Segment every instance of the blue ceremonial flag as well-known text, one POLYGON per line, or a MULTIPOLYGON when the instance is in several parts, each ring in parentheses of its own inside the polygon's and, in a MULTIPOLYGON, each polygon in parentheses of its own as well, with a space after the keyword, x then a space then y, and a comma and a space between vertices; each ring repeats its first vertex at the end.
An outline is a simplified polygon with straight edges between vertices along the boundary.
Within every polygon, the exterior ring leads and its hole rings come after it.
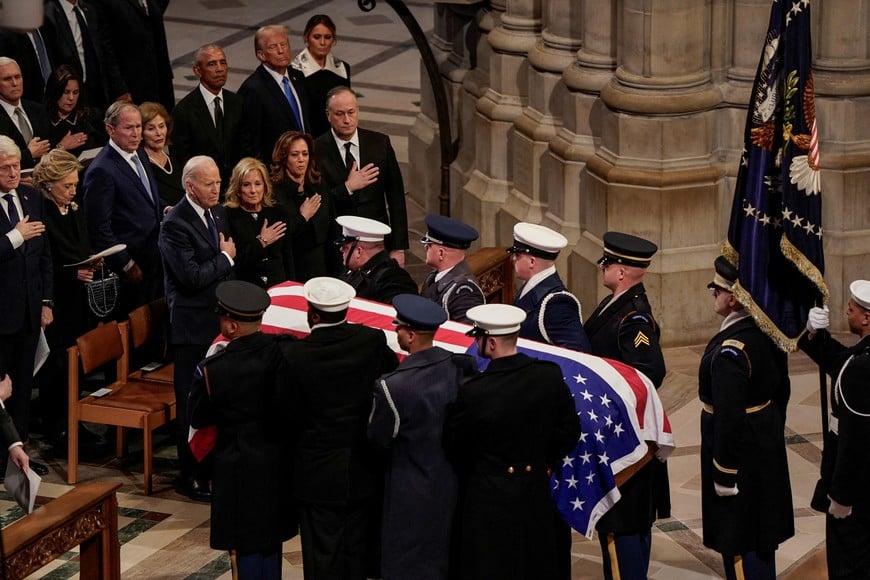
POLYGON ((820 300, 828 302, 828 290, 823 279, 824 267, 820 167, 811 64, 810 0, 773 0, 769 26, 754 85, 745 128, 745 143, 737 179, 727 240, 723 245, 723 253, 740 273, 734 293, 764 331, 786 352, 795 350, 811 307, 820 300))

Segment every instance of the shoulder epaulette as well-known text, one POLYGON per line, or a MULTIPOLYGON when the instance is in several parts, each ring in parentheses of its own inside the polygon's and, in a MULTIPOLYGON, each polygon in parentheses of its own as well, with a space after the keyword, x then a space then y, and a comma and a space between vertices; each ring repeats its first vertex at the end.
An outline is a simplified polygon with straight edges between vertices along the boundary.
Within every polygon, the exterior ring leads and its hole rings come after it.
POLYGON ((733 347, 737 349, 742 351, 745 345, 744 343, 735 339, 729 339, 722 342, 722 347, 733 347))

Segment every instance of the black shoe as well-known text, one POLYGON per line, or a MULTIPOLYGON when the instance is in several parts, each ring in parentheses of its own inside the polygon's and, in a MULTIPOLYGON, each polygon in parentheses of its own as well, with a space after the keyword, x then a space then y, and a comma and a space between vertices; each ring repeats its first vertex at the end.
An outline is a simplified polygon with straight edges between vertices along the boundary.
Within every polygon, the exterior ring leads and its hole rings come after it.
POLYGON ((212 496, 210 489, 209 483, 190 478, 180 477, 175 481, 175 488, 177 492, 195 501, 206 502, 211 502, 212 496))
POLYGON ((29 463, 30 468, 39 476, 44 476, 49 473, 49 469, 46 465, 31 459, 29 463))

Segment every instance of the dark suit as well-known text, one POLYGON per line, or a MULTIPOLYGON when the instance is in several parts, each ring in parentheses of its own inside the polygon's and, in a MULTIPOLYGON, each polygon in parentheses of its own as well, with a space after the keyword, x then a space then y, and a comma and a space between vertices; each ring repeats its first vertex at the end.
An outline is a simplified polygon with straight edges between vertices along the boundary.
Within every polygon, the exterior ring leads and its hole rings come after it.
MULTIPOLYGON (((610 296, 604 299, 586 320, 585 330, 592 346, 592 354, 626 363, 645 374, 658 389, 667 373, 659 341, 660 329, 652 314, 643 284, 639 283, 620 295, 609 307, 610 296)), ((645 552, 646 560, 634 556, 640 545, 648 545, 651 537, 650 528, 657 515, 669 518, 670 504, 666 465, 654 460, 635 473, 620 489, 622 497, 599 521, 596 526, 605 559, 605 578, 611 578, 611 563, 605 543, 609 534, 613 534, 622 578, 635 578, 647 574, 649 551, 645 552)))
POLYGON ((434 270, 428 274, 422 285, 421 296, 431 300, 440 305, 447 313, 450 320, 469 323, 465 313, 471 308, 485 303, 485 297, 476 278, 465 260, 457 264, 444 276, 436 282, 438 272, 434 270))
MULTIPOLYGON (((0 112, 0 134, 10 137, 21 150, 21 168, 26 169, 33 168, 37 162, 33 157, 27 147, 27 143, 21 133, 16 119, 10 116, 4 108, 0 112)), ((45 108, 37 102, 21 99, 20 104, 29 119, 33 136, 42 139, 49 139, 51 131, 50 122, 45 108)))
MULTIPOLYGON (((42 300, 51 299, 53 290, 52 263, 49 243, 44 235, 36 236, 14 249, 6 234, 13 228, 6 213, 0 209, 0 311, 0 373, 9 374, 13 383, 13 394, 6 402, 6 407, 22 440, 26 441, 29 434, 29 421, 34 357, 41 326, 42 300)), ((16 190, 23 212, 19 217, 30 216, 31 221, 44 221, 44 203, 42 194, 35 189, 21 184, 16 190)))
POLYGON ((540 281, 537 285, 520 298, 518 293, 513 304, 527 312, 527 316, 521 327, 520 336, 527 339, 548 343, 582 352, 591 352, 591 347, 582 323, 581 309, 579 301, 567 291, 558 274, 554 273, 540 281))
POLYGON ((288 415, 285 423, 297 429, 299 434, 294 456, 295 462, 294 495, 299 500, 303 557, 306 569, 314 572, 313 577, 354 580, 366 577, 364 568, 366 531, 369 504, 377 490, 375 462, 367 442, 367 423, 371 407, 375 379, 397 367, 397 358, 387 345, 384 333, 379 330, 345 322, 335 326, 314 328, 308 338, 282 344, 292 379, 284 390, 289 400, 280 405, 288 415))
POLYGON ((252 148, 250 154, 269 164, 274 146, 279 137, 287 131, 295 130, 305 132, 309 129, 309 105, 304 86, 304 78, 300 72, 288 67, 287 73, 301 105, 301 113, 305 129, 300 128, 282 89, 266 69, 262 63, 240 86, 238 94, 244 101, 247 125, 251 135, 252 148))
MULTIPOLYGON (((119 96, 128 90, 118 68, 114 51, 108 37, 106 18, 102 18, 99 10, 85 2, 78 0, 77 4, 82 13, 87 25, 87 34, 82 34, 82 43, 89 37, 96 64, 88 70, 82 93, 87 95, 87 105, 104 109, 119 96)), ((51 36, 56 55, 54 67, 64 64, 72 66, 82 78, 86 65, 81 60, 66 13, 61 5, 69 0, 46 0, 44 4, 44 15, 46 34, 51 36)))
MULTIPOLYGON (((41 103, 44 95, 45 84, 34 44, 26 33, 13 31, 0 28, 0 56, 6 56, 15 60, 19 65, 24 83, 22 98, 41 103)), ((49 65, 52 70, 60 64, 57 59, 55 47, 52 41, 52 34, 44 26, 39 29, 46 47, 49 65)))
POLYGON ((553 580, 556 576, 556 548, 553 527, 553 506, 548 469, 559 467, 561 458, 575 445, 580 434, 580 426, 570 392, 563 379, 561 369, 554 363, 536 360, 522 353, 492 360, 485 371, 461 385, 456 403, 448 414, 445 432, 448 453, 459 474, 460 497, 455 518, 458 548, 457 577, 463 580, 486 578, 553 580))
POLYGON ((93 0, 104 22, 111 23, 104 28, 112 47, 119 72, 134 103, 140 104, 145 101, 154 101, 162 104, 170 113, 174 106, 173 74, 169 56, 163 19, 169 0, 147 0, 149 11, 147 16, 137 0, 93 0))
POLYGON ((393 231, 387 239, 388 250, 409 248, 407 215, 404 184, 397 160, 388 135, 360 128, 358 132, 360 156, 359 167, 372 163, 379 168, 379 175, 376 182, 350 195, 344 185, 349 169, 344 163, 344 151, 339 151, 331 130, 320 136, 316 141, 315 151, 324 182, 334 195, 337 215, 357 215, 376 220, 389 225, 393 231))
MULTIPOLYGON (((220 331, 219 318, 215 311, 216 304, 215 289, 219 282, 231 278, 233 273, 230 261, 219 249, 207 227, 187 196, 168 213, 160 230, 158 246, 164 263, 166 300, 170 318, 170 342, 174 348, 174 383, 176 395, 179 463, 182 477, 193 476, 197 466, 187 444, 188 424, 187 402, 195 368, 205 355, 210 344, 220 331)), ((218 232, 229 237, 229 229, 223 206, 211 208, 218 232)))
POLYGON ((240 159, 251 153, 252 148, 248 127, 245 121, 244 103, 238 95, 225 89, 222 92, 223 126, 222 135, 219 139, 213 117, 203 97, 199 85, 180 100, 173 111, 172 149, 181 167, 193 156, 206 155, 215 160, 220 171, 224 191, 228 185, 233 168, 240 159))
MULTIPOLYGON (((160 223, 162 219, 163 203, 155 201, 151 194, 147 192, 138 175, 129 164, 112 146, 107 144, 96 157, 85 172, 83 187, 85 212, 93 249, 98 252, 117 244, 127 244, 126 250, 105 259, 110 268, 123 278, 123 268, 132 258, 143 272, 143 281, 138 284, 125 284, 122 290, 122 315, 139 306, 157 298, 163 294, 162 268, 157 243, 160 223)), ((158 192, 157 183, 146 154, 141 148, 137 154, 145 169, 153 192, 158 192)))

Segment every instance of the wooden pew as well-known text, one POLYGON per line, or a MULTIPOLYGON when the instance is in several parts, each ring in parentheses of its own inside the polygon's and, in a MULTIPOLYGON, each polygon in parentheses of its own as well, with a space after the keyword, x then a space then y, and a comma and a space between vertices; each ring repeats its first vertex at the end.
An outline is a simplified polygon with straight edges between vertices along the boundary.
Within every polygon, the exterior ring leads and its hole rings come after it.
POLYGON ((510 256, 507 252, 507 247, 484 247, 467 256, 467 261, 470 268, 477 278, 483 291, 487 303, 512 304, 514 296, 514 271, 510 256))
POLYGON ((6 578, 10 580, 23 578, 80 544, 80 579, 120 580, 120 544, 118 534, 118 513, 116 491, 121 484, 117 482, 91 482, 81 484, 2 530, 3 563, 6 578))

